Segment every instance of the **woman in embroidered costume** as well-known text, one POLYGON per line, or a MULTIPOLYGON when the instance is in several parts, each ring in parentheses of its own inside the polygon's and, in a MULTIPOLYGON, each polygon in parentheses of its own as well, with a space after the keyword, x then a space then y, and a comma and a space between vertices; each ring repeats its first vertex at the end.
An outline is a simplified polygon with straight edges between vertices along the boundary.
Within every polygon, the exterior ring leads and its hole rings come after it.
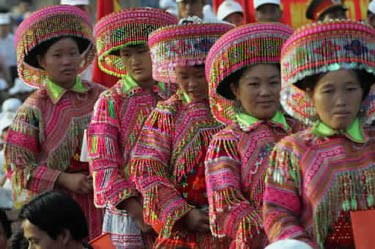
POLYGON ((153 63, 153 78, 173 82, 177 82, 181 89, 169 99, 159 103, 145 123, 137 143, 132 153, 130 165, 132 174, 139 190, 144 198, 144 217, 146 222, 150 224, 159 235, 153 248, 227 248, 225 241, 214 239, 209 232, 204 173, 204 159, 208 145, 212 135, 219 131, 222 127, 211 115, 208 102, 208 85, 204 73, 204 63, 208 52, 213 43, 233 26, 225 24, 210 24, 194 23, 182 21, 183 24, 165 27, 153 32, 149 38, 149 42, 153 63))
POLYGON ((270 248, 290 248, 283 243, 300 244, 298 248, 331 249, 355 249, 354 245, 349 211, 373 209, 375 205, 374 199, 375 193, 375 129, 361 124, 374 114, 374 95, 368 95, 370 86, 375 80, 374 72, 375 58, 375 30, 369 26, 348 20, 341 20, 308 25, 296 31, 284 45, 281 57, 282 86, 281 101, 284 108, 289 114, 311 126, 310 128, 285 138, 276 145, 271 155, 264 197, 264 227, 271 242, 280 241, 270 245, 270 248))
POLYGON ((103 93, 96 104, 93 116, 88 133, 88 143, 90 167, 93 172, 95 204, 98 207, 106 207, 103 227, 103 231, 111 233, 113 243, 119 248, 138 248, 151 247, 153 240, 151 234, 152 228, 143 222, 142 207, 137 190, 129 177, 128 163, 130 152, 134 146, 144 122, 158 101, 165 100, 175 93, 177 85, 159 82, 155 82, 152 77, 152 69, 151 58, 147 42, 149 33, 160 27, 177 23, 177 18, 170 14, 160 10, 148 8, 138 8, 134 9, 126 9, 106 16, 97 23, 95 34, 97 40, 98 60, 100 68, 106 73, 121 77, 117 84, 103 93), (144 236, 142 240, 141 230, 144 236))
POLYGON ((93 205, 92 179, 89 175, 89 164, 80 161, 81 146, 84 132, 88 125, 96 99, 104 89, 99 85, 81 80, 78 74, 84 70, 91 62, 95 55, 95 51, 92 40, 92 28, 89 16, 77 8, 69 6, 54 6, 45 8, 34 13, 19 26, 16 33, 16 44, 19 75, 24 82, 38 89, 25 102, 18 111, 8 134, 5 153, 7 164, 11 166, 14 198, 23 198, 27 201, 32 195, 51 189, 61 190, 69 195, 79 203, 84 211, 89 225, 89 239, 101 234, 102 211, 93 205))
POLYGON ((211 109, 214 116, 227 127, 215 135, 212 139, 206 155, 206 180, 209 204, 210 226, 213 235, 217 237, 226 237, 233 239, 230 248, 246 248, 263 249, 267 242, 266 236, 262 228, 262 207, 265 175, 268 164, 268 158, 275 143, 298 128, 297 122, 285 116, 280 109, 279 95, 281 87, 280 64, 280 58, 281 46, 294 31, 288 26, 276 23, 262 23, 245 25, 232 30, 220 38, 211 49, 207 58, 206 69, 206 77, 210 80, 209 91, 211 109))

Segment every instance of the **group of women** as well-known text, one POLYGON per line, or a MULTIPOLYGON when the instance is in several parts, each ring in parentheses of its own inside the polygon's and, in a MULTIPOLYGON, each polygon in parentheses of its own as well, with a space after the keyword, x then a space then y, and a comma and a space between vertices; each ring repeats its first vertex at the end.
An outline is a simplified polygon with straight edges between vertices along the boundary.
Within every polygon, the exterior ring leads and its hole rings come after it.
POLYGON ((92 61, 95 51, 90 21, 84 12, 69 6, 52 6, 35 12, 21 24, 17 31, 16 40, 19 75, 25 82, 38 88, 25 102, 18 112, 7 136, 6 155, 8 169, 12 175, 14 197, 26 201, 34 195, 53 188, 67 193, 79 202, 87 218, 91 238, 108 231, 117 248, 266 248, 355 249, 349 212, 374 209, 375 203, 375 130, 371 126, 375 109, 371 86, 375 79, 375 30, 368 25, 349 20, 334 20, 307 25, 295 31, 286 25, 278 23, 253 23, 234 28, 230 25, 203 23, 195 17, 179 20, 164 11, 149 8, 125 9, 105 17, 96 24, 95 35, 98 64, 103 71, 121 78, 115 86, 106 90, 97 84, 80 80, 79 74, 92 61), (88 151, 89 164, 80 158, 82 149, 88 151))

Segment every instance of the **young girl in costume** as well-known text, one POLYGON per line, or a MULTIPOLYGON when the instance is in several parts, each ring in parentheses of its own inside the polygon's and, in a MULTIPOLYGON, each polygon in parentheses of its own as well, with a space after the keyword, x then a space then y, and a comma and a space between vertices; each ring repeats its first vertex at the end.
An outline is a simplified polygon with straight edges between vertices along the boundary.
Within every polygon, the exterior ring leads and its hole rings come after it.
POLYGON ((97 24, 95 31, 99 67, 105 72, 121 78, 114 86, 103 93, 96 104, 91 123, 88 132, 88 140, 89 160, 93 176, 94 186, 95 206, 106 208, 103 225, 103 231, 111 234, 112 241, 117 248, 147 248, 152 246, 152 228, 143 222, 142 207, 139 194, 129 176, 129 169, 128 164, 130 153, 136 142, 144 122, 158 101, 165 100, 175 93, 177 85, 155 81, 152 77, 152 68, 150 52, 147 44, 147 40, 150 33, 160 27, 177 23, 177 18, 172 15, 161 10, 146 8, 136 8, 134 9, 125 9, 102 18, 97 24))
POLYGON ((26 84, 38 88, 24 103, 18 110, 15 118, 9 130, 6 142, 5 157, 12 173, 13 192, 16 200, 23 198, 27 201, 31 196, 48 190, 55 189, 66 193, 80 204, 85 214, 89 227, 89 239, 101 234, 102 210, 95 208, 93 201, 92 184, 88 163, 79 161, 84 132, 89 123, 94 105, 99 95, 104 89, 99 85, 81 80, 78 75, 90 64, 95 54, 90 19, 88 15, 79 9, 71 6, 51 6, 35 12, 21 23, 17 30, 15 40, 17 52, 18 70, 20 77, 26 84))
POLYGON ((205 189, 204 168, 204 160, 208 144, 213 134, 219 131, 222 127, 213 117, 209 109, 208 96, 208 84, 205 77, 204 68, 205 59, 211 46, 218 38, 233 26, 225 24, 211 24, 190 23, 165 27, 153 32, 149 38, 149 42, 153 63, 153 74, 155 79, 163 81, 177 82, 180 88, 170 99, 159 103, 145 123, 138 141, 132 153, 130 165, 132 173, 138 189, 142 194, 144 202, 144 217, 146 222, 150 224, 159 235, 153 248, 227 248, 225 241, 221 240, 215 240, 211 235, 209 230, 207 209, 208 203, 205 189))
POLYGON ((375 50, 374 29, 367 25, 348 20, 324 22, 306 26, 296 31, 284 45, 281 57, 282 86, 281 101, 284 108, 289 114, 312 127, 283 139, 275 147, 271 156, 264 198, 264 227, 270 241, 275 243, 269 248, 294 248, 286 245, 318 249, 355 249, 349 212, 373 209, 375 205, 375 130, 363 124, 365 120, 374 115, 373 96, 367 96, 371 85, 375 80, 374 72, 375 58, 373 54, 375 50))
POLYGON ((206 178, 209 203, 210 227, 214 237, 229 237, 232 241, 230 248, 244 248, 263 249, 267 242, 266 236, 262 228, 262 214, 264 183, 269 157, 273 147, 280 139, 295 132, 299 127, 298 122, 285 115, 281 109, 279 100, 281 87, 280 64, 280 57, 281 47, 293 31, 289 26, 277 23, 263 23, 244 25, 232 30, 221 37, 211 49, 207 58, 206 69, 207 77, 210 81, 210 103, 212 112, 216 119, 228 126, 213 137, 206 155, 206 178))

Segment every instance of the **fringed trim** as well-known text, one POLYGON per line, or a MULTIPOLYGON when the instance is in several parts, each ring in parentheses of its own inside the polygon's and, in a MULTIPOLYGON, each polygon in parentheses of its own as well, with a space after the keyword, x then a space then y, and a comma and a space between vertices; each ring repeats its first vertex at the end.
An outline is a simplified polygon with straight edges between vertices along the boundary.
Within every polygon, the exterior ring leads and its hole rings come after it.
MULTIPOLYGON (((228 213, 233 209, 235 205, 241 205, 239 204, 245 200, 239 198, 240 193, 234 189, 230 188, 226 188, 219 191, 214 191, 210 197, 210 228, 213 235, 220 238, 227 236, 230 236, 225 233, 224 223, 227 216, 235 215, 228 213)), ((250 213, 244 217, 243 217, 238 226, 236 234, 236 239, 246 242, 255 232, 259 234, 262 229, 262 215, 253 210, 254 211, 250 213)), ((231 218, 237 219, 237 216, 231 218)))
POLYGON ((193 168, 200 164, 203 165, 207 150, 211 140, 212 136, 220 130, 222 126, 214 120, 202 120, 197 124, 193 123, 188 130, 181 140, 176 142, 177 143, 173 146, 176 150, 173 154, 171 160, 171 164, 174 165, 174 176, 178 182, 185 176, 189 174, 193 168))
POLYGON ((289 180, 293 181, 298 190, 299 196, 302 192, 302 188, 301 173, 299 168, 299 159, 297 155, 291 151, 286 149, 282 148, 280 144, 276 144, 271 154, 269 162, 269 166, 267 171, 266 182, 268 182, 268 179, 271 178, 273 182, 283 185, 289 180))
MULTIPOLYGON (((164 200, 164 203, 168 204, 168 207, 163 206, 163 200, 161 200, 161 194, 158 186, 154 186, 147 191, 148 192, 143 193, 144 201, 144 216, 145 222, 151 224, 155 230, 155 231, 159 233, 159 237, 171 238, 174 227, 177 221, 178 221, 186 214, 194 208, 185 202, 186 201, 177 195, 174 200, 164 200), (164 215, 161 213, 165 213, 164 215)), ((164 197, 171 197, 171 194, 164 197)))
POLYGON ((89 155, 90 159, 94 159, 100 157, 99 159, 108 159, 111 161, 117 161, 120 154, 118 147, 118 145, 115 140, 111 137, 106 136, 102 135, 90 135, 92 136, 88 136, 88 141, 89 155))
POLYGON ((314 227, 314 232, 319 248, 324 249, 324 243, 331 227, 334 225, 339 216, 342 211, 366 210, 375 207, 374 199, 375 197, 375 167, 371 166, 370 168, 352 170, 338 173, 324 197, 320 200, 317 206, 313 211, 314 227))
POLYGON ((140 177, 151 176, 149 175, 156 176, 165 177, 167 176, 167 172, 166 165, 153 159, 149 158, 135 158, 137 159, 132 159, 130 163, 130 173, 131 175, 135 180, 140 177))
POLYGON ((15 132, 25 134, 29 136, 33 136, 38 137, 40 144, 41 142, 42 144, 45 139, 44 134, 44 124, 42 115, 40 110, 36 108, 29 106, 22 106, 17 112, 16 116, 11 126, 11 130, 15 132))

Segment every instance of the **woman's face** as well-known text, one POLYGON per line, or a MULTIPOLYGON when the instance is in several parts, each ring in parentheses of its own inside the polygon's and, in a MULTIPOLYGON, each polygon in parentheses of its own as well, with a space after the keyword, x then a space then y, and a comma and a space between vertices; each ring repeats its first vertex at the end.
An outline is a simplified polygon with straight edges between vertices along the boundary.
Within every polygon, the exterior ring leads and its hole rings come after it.
POLYGON ((198 101, 203 100, 208 98, 208 83, 205 76, 205 71, 204 66, 177 66, 175 70, 176 74, 176 79, 179 86, 185 94, 186 94, 194 101, 198 101))
POLYGON ((62 87, 68 89, 74 85, 76 77, 77 77, 80 65, 82 59, 79 50, 78 46, 76 41, 70 38, 64 38, 59 40, 50 46, 44 56, 38 56, 38 62, 41 67, 45 70, 50 80, 62 87))
POLYGON ((311 96, 319 117, 325 124, 336 130, 345 129, 352 124, 352 123, 357 116, 360 109, 363 97, 363 91, 358 78, 354 71, 345 69, 340 69, 340 70, 329 72, 319 79, 314 90, 307 89, 311 96))
POLYGON ((281 86, 280 71, 276 65, 264 64, 257 64, 246 69, 240 78, 237 87, 232 83, 230 86, 232 91, 236 98, 240 103, 244 111, 256 118, 261 119, 271 119, 280 107, 279 99, 281 86))
POLYGON ((47 233, 31 223, 30 221, 26 219, 23 223, 24 236, 28 242, 29 244, 29 249, 65 249, 64 242, 61 235, 56 240, 52 239, 47 233))

